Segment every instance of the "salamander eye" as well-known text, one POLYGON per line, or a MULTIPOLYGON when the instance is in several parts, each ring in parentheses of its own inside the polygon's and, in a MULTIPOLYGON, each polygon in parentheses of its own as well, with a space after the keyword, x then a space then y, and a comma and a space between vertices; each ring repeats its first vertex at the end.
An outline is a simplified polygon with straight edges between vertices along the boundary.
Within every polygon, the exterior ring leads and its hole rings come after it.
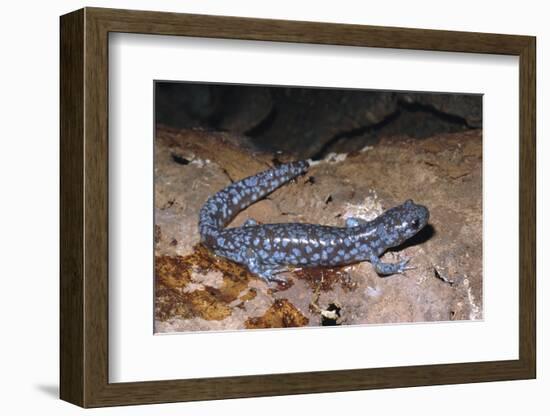
POLYGON ((420 224, 418 219, 414 219, 412 222, 412 225, 415 229, 418 228, 420 224))

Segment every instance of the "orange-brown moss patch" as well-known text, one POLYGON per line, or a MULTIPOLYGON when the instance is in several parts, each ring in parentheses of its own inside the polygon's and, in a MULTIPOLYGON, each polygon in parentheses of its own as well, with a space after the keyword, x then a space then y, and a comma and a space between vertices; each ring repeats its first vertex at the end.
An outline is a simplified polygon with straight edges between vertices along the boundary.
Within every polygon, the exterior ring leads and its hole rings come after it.
POLYGON ((309 323, 309 319, 304 316, 299 310, 286 299, 277 299, 264 315, 260 317, 249 318, 245 323, 245 327, 249 329, 270 328, 275 328, 298 327, 304 326, 309 323))
POLYGON ((250 288, 245 294, 240 297, 240 300, 244 302, 254 299, 257 295, 257 290, 254 288, 250 288))
POLYGON ((232 308, 228 305, 237 299, 244 301, 254 298, 256 293, 250 289, 244 296, 240 294, 247 289, 249 280, 254 277, 244 268, 234 263, 214 256, 208 249, 201 245, 196 245, 192 254, 184 257, 180 256, 158 256, 155 260, 155 292, 156 296, 155 311, 158 320, 167 320, 173 317, 178 317, 186 319, 197 317, 208 320, 221 320, 232 314, 232 308), (203 275, 210 273, 222 273, 224 282, 218 287, 214 287, 192 280, 196 273, 203 275))

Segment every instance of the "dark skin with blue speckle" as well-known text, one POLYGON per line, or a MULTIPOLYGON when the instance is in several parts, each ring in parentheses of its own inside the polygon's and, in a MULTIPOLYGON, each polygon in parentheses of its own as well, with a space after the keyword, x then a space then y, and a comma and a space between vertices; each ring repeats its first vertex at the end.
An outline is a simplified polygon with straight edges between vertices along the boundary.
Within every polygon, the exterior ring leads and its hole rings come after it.
POLYGON ((379 257, 388 249, 401 244, 416 234, 429 222, 429 210, 424 206, 416 204, 411 200, 390 209, 371 221, 355 218, 346 219, 346 227, 336 227, 302 223, 270 224, 259 225, 253 220, 248 220, 242 227, 224 228, 239 212, 255 202, 263 198, 285 183, 307 171, 309 167, 308 161, 299 161, 281 165, 234 183, 209 198, 201 210, 200 215, 199 226, 202 242, 218 255, 247 266, 249 270, 267 281, 284 281, 279 274, 295 267, 333 266, 342 266, 370 260, 379 275, 384 276, 401 273, 413 268, 407 265, 410 258, 396 263, 383 263, 379 257))

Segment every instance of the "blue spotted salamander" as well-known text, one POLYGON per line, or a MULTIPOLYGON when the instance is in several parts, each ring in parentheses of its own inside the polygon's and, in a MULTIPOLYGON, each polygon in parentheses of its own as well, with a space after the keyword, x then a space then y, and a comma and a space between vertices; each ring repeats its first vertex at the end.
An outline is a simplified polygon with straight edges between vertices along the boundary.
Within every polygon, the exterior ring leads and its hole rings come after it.
POLYGON ((413 267, 407 266, 409 259, 394 263, 385 263, 380 260, 380 256, 388 249, 399 245, 414 235, 428 223, 429 211, 425 206, 415 204, 412 200, 390 209, 371 221, 355 218, 347 218, 346 227, 336 227, 302 223, 258 224, 250 218, 242 227, 224 228, 234 217, 240 211, 269 194, 286 182, 306 172, 310 166, 307 160, 283 164, 249 177, 232 184, 210 197, 200 211, 199 226, 202 242, 216 254, 248 267, 250 271, 269 281, 285 280, 276 276, 290 267, 339 266, 370 260, 379 275, 384 276, 403 272, 413 267))

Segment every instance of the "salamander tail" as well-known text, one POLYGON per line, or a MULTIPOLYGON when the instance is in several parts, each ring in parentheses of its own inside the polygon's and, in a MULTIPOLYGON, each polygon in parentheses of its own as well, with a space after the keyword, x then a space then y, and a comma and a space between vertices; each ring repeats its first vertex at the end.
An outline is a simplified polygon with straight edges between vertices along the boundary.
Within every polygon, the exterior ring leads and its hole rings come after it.
POLYGON ((201 236, 201 240, 210 246, 215 245, 215 239, 220 231, 241 211, 257 201, 263 198, 290 180, 306 172, 309 167, 309 163, 304 160, 279 165, 276 167, 246 178, 232 184, 218 192, 208 199, 200 211, 199 222, 199 228, 201 236))

